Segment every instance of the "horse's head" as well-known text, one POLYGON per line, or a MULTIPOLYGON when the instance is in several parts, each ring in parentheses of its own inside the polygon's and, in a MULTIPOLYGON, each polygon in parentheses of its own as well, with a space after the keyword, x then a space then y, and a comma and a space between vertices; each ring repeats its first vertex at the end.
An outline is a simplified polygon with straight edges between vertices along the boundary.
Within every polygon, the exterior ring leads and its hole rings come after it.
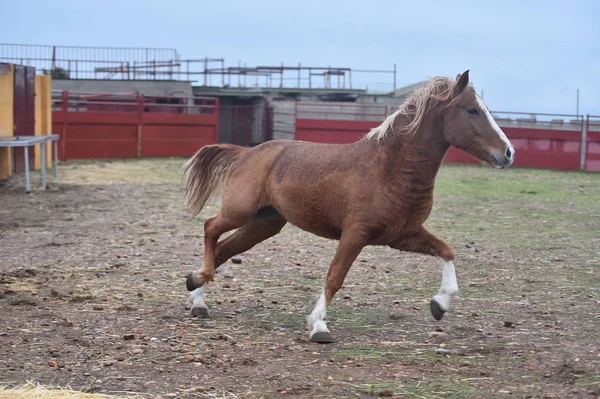
POLYGON ((493 118, 484 102, 476 93, 469 81, 468 71, 458 75, 451 96, 450 101, 444 110, 444 138, 451 145, 463 150, 496 168, 505 168, 513 163, 515 152, 513 146, 493 118))

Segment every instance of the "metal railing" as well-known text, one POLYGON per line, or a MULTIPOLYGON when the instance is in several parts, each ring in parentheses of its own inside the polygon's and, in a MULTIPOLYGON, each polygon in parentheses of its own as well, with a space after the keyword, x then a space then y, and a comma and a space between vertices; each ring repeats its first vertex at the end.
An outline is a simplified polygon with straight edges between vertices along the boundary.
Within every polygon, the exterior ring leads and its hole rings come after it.
POLYGON ((57 79, 174 79, 179 70, 178 54, 176 50, 171 48, 138 48, 104 47, 60 46, 0 43, 0 61, 33 66, 40 72, 52 76, 57 79))
POLYGON ((584 115, 568 114, 542 113, 512 112, 514 111, 490 111, 492 115, 497 122, 522 123, 535 123, 557 125, 572 125, 581 126, 584 122, 584 115))
POLYGON ((218 99, 211 97, 178 97, 156 96, 146 96, 135 93, 92 93, 84 92, 52 91, 52 111, 84 112, 88 111, 101 112, 122 112, 129 113, 133 112, 148 113, 206 114, 212 114, 218 112, 218 99))
POLYGON ((0 43, 0 62, 6 62, 32 66, 40 72, 51 76, 55 79, 147 80, 175 80, 196 82, 202 86, 249 88, 280 88, 333 89, 346 90, 353 89, 366 90, 368 84, 352 85, 354 75, 359 74, 362 82, 368 81, 365 76, 385 76, 389 77, 388 91, 396 90, 396 65, 390 70, 363 70, 344 67, 298 65, 270 65, 248 66, 242 62, 227 66, 223 58, 200 58, 182 59, 175 48, 136 48, 57 46, 0 43))

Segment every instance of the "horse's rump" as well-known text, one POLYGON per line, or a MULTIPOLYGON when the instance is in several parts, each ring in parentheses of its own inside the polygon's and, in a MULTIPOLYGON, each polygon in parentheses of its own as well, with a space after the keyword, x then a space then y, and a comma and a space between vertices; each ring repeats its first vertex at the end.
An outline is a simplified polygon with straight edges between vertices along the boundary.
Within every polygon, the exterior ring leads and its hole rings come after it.
POLYGON ((186 193, 188 202, 188 206, 191 217, 196 216, 203 208, 206 203, 220 190, 228 168, 245 152, 249 150, 249 148, 228 144, 217 144, 202 147, 185 165, 185 173, 187 174, 186 193))

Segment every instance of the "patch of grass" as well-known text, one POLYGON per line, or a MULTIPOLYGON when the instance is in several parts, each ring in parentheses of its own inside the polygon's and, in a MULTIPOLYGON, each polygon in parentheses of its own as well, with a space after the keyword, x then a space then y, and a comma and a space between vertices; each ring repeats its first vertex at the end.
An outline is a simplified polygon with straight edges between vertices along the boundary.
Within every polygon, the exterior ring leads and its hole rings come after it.
POLYGON ((90 160, 72 160, 61 164, 60 175, 61 184, 83 184, 104 185, 124 183, 144 183, 163 184, 168 183, 177 185, 182 191, 184 186, 183 173, 183 165, 187 159, 181 158, 164 158, 158 159, 145 158, 141 159, 112 159, 90 160))
POLYGON ((444 165, 440 170, 435 188, 442 193, 448 195, 487 197, 491 200, 500 197, 517 197, 549 199, 581 195, 591 195, 597 198, 600 193, 600 189, 597 185, 598 176, 594 174, 579 172, 532 169, 511 168, 501 171, 494 170, 487 167, 478 167, 458 165, 444 165))

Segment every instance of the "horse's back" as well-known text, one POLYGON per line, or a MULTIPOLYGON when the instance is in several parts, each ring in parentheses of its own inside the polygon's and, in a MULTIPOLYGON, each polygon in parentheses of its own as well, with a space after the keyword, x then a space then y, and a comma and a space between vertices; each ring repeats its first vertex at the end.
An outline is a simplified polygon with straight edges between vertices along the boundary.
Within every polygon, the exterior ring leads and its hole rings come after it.
POLYGON ((264 164, 265 170, 259 173, 264 176, 264 205, 272 206, 291 223, 303 229, 327 238, 339 239, 345 219, 349 215, 356 215, 355 206, 368 206, 373 192, 368 189, 368 184, 376 184, 377 168, 373 152, 365 151, 364 145, 357 143, 345 145, 325 144, 295 141, 276 141, 267 143, 263 149, 256 148, 256 157, 268 157, 264 164))

